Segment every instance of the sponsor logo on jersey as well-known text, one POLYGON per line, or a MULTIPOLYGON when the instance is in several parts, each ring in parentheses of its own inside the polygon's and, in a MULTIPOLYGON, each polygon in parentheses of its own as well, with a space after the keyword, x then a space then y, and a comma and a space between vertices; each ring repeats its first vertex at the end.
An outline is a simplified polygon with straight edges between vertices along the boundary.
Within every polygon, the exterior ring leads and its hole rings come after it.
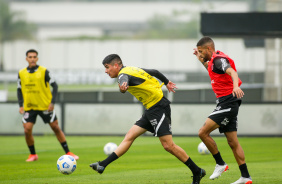
POLYGON ((50 113, 49 112, 48 110, 44 110, 46 111, 42 111, 44 112, 42 113, 46 115, 50 113))
POLYGON ((30 113, 26 112, 24 114, 24 119, 28 119, 29 118, 29 114, 30 113))
POLYGON ((216 109, 217 111, 221 109, 221 106, 217 106, 219 107, 216 107, 215 111, 216 109))
POLYGON ((150 122, 153 127, 157 125, 158 124, 157 119, 152 119, 154 120, 150 120, 150 122))
POLYGON ((226 126, 229 122, 229 120, 230 119, 226 118, 220 123, 226 126))
POLYGON ((227 66, 227 62, 225 58, 222 58, 220 59, 222 63, 222 69, 224 72, 224 68, 227 66))

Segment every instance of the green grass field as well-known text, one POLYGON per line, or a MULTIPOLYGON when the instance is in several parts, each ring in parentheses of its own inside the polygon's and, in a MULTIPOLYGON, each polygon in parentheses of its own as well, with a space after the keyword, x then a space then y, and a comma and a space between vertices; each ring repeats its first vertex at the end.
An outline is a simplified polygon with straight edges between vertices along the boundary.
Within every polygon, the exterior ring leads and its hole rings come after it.
MULTIPOLYGON (((186 166, 164 150, 160 144, 158 138, 142 136, 138 138, 128 152, 123 156, 108 166, 102 175, 98 174, 89 167, 89 164, 104 159, 103 146, 108 142, 114 142, 118 144, 122 141, 123 137, 70 136, 66 137, 71 151, 80 156, 80 158, 77 162, 77 169, 72 175, 63 175, 57 170, 56 163, 57 159, 63 154, 63 150, 53 135, 48 136, 35 136, 35 144, 39 159, 38 161, 29 163, 25 162, 29 153, 23 136, 0 136, 1 153, 0 154, 0 183, 15 184, 15 183, 24 184, 28 183, 33 184, 79 184, 92 184, 96 183, 103 184, 183 184, 191 183, 191 172, 186 166)), ((241 137, 239 140, 245 152, 247 164, 254 184, 282 184, 282 138, 259 138, 241 137)), ((200 142, 200 139, 196 137, 174 137, 174 142, 183 148, 199 166, 205 169, 207 173, 206 177, 202 179, 201 184, 228 184, 237 180, 240 176, 240 172, 232 153, 224 137, 214 137, 225 161, 228 163, 230 170, 222 175, 219 179, 213 180, 208 180, 215 166, 215 163, 211 155, 200 155, 197 151, 197 146, 200 142)))

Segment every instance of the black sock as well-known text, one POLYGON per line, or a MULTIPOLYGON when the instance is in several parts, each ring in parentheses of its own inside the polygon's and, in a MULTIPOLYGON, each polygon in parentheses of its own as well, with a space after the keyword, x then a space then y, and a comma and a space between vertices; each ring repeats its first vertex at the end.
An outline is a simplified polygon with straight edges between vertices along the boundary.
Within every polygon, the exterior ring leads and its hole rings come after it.
POLYGON ((240 164, 239 168, 241 172, 241 176, 247 178, 249 178, 250 177, 247 167, 246 163, 241 165, 240 164))
POLYGON ((110 155, 104 160, 100 162, 99 161, 99 165, 106 167, 107 165, 119 158, 114 151, 111 155, 110 155))
POLYGON ((213 156, 215 160, 218 165, 224 165, 225 163, 222 158, 220 154, 220 152, 216 153, 218 154, 213 155, 213 156))
POLYGON ((66 154, 67 153, 69 152, 69 149, 67 143, 68 142, 64 142, 62 143, 61 144, 61 145, 63 148, 66 154))
POLYGON ((30 154, 36 154, 34 145, 30 146, 28 146, 29 150, 30 150, 30 154))
POLYGON ((190 157, 189 158, 184 164, 189 167, 190 170, 192 171, 193 175, 197 174, 201 171, 199 167, 194 163, 190 157))

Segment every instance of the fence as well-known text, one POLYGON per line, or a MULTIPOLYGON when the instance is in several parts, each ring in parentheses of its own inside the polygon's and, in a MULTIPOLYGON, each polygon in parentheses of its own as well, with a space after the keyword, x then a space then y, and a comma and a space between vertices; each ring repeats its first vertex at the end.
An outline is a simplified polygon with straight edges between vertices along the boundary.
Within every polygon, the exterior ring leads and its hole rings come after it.
MULTIPOLYGON (((124 135, 129 129, 141 116, 143 112, 143 108, 140 103, 132 102, 123 103, 119 102, 112 103, 110 102, 101 103, 77 102, 69 102, 67 103, 58 103, 55 107, 56 113, 58 117, 59 123, 63 130, 68 135, 124 135)), ((243 103, 240 109, 238 120, 238 135, 245 136, 282 136, 282 102, 278 103, 243 103)), ((190 136, 197 135, 199 129, 203 124, 206 118, 212 111, 215 107, 215 104, 207 103, 172 103, 171 107, 172 111, 172 130, 174 135, 181 135, 190 136)), ((13 102, 9 103, 0 103, 0 109, 1 113, 0 120, 0 135, 23 135, 23 128, 21 122, 22 117, 18 112, 18 104, 13 102)), ((34 134, 48 134, 52 133, 51 129, 46 127, 39 117, 35 126, 34 127, 34 134)), ((211 134, 220 135, 216 130, 211 134)), ((149 135, 151 133, 145 133, 149 135)))

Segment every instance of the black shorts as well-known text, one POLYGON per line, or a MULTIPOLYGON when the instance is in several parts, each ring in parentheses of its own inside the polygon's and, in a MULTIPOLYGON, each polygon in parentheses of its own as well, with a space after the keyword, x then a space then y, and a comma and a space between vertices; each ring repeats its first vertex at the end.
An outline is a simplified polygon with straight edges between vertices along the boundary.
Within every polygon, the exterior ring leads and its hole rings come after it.
POLYGON ((145 111, 141 118, 134 124, 145 129, 149 131, 155 135, 153 136, 160 137, 166 135, 170 135, 172 134, 171 127, 171 116, 170 101, 163 97, 160 101, 149 109, 145 111))
POLYGON ((25 111, 23 115, 22 122, 23 120, 23 123, 31 122, 35 124, 37 116, 38 114, 41 117, 45 124, 46 123, 51 123, 58 119, 57 118, 55 112, 55 111, 48 112, 47 110, 45 111, 31 110, 29 111, 25 111))
POLYGON ((217 105, 214 111, 210 114, 208 118, 212 119, 214 121, 220 126, 219 128, 219 132, 222 133, 226 132, 237 131, 238 124, 237 120, 238 110, 239 112, 239 107, 241 103, 241 100, 238 99, 231 94, 227 96, 221 97, 217 100, 217 105))

